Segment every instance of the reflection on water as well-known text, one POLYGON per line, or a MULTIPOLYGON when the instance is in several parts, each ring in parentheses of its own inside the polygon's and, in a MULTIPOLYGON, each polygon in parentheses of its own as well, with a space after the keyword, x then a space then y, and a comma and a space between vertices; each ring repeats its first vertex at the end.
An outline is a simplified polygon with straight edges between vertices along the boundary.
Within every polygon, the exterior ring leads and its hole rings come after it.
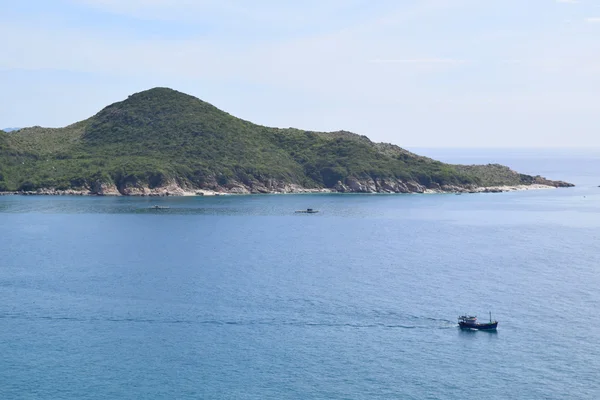
POLYGON ((485 337, 486 336, 497 337, 498 333, 498 331, 485 330, 467 329, 462 329, 458 326, 457 328, 459 332, 459 336, 468 337, 473 337, 473 335, 481 335, 485 337))

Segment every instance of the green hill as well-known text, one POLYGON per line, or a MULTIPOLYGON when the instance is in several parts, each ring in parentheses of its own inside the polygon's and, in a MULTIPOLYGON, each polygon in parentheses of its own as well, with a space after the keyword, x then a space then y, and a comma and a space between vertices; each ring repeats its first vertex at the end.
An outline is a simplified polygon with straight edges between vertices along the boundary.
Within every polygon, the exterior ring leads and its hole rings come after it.
POLYGON ((426 189, 440 191, 473 190, 480 187, 542 183, 558 186, 569 186, 563 182, 555 182, 516 173, 503 166, 454 166, 419 156, 391 144, 373 143, 366 137, 343 131, 329 133, 264 127, 235 117, 191 96, 166 88, 156 88, 129 96, 126 100, 108 106, 89 119, 58 129, 31 127, 8 133, 0 131, 0 191, 32 191, 40 189, 75 190, 117 194, 177 193, 202 189, 229 192, 288 192, 325 189, 355 192, 422 192, 426 189))

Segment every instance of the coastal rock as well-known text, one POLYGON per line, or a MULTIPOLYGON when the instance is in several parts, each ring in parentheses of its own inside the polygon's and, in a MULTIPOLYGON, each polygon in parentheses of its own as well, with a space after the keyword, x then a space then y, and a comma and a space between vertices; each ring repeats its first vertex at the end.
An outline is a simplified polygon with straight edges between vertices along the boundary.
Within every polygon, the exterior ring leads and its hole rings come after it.
POLYGON ((407 188, 408 188, 408 191, 414 193, 423 193, 426 191, 426 187, 416 182, 412 181, 409 181, 405 183, 407 188))
POLYGON ((385 193, 398 193, 399 191, 398 182, 396 181, 385 179, 383 179, 379 181, 379 185, 380 191, 384 192, 385 193))
POLYGON ((6 192, 0 193, 0 194, 31 195, 38 195, 47 196, 45 195, 58 196, 56 195, 62 196, 66 195, 73 196, 77 196, 88 195, 90 194, 88 190, 84 190, 68 189, 64 190, 52 188, 41 188, 43 189, 38 189, 34 191, 28 191, 6 192))
MULTIPOLYGON (((254 194, 265 194, 269 193, 273 190, 268 188, 265 184, 255 180, 250 182, 250 192, 254 194)), ((269 184, 268 181, 267 184, 269 184)))
POLYGON ((116 186, 112 183, 108 183, 99 181, 94 181, 89 190, 90 194, 101 195, 105 196, 106 195, 121 195, 116 186))
POLYGON ((360 182, 357 178, 350 177, 346 179, 346 185, 349 191, 357 193, 371 193, 375 192, 375 184, 371 182, 365 181, 360 182))
POLYGON ((38 195, 71 195, 69 196, 78 195, 76 196, 84 195, 88 194, 88 192, 84 190, 66 189, 68 190, 60 190, 52 188, 45 188, 41 189, 37 189, 35 192, 30 192, 27 194, 38 195))
POLYGON ((501 188, 495 187, 491 187, 489 188, 485 188, 481 191, 479 192, 486 193, 501 193, 505 191, 501 188))
POLYGON ((193 194, 193 190, 181 187, 176 181, 169 181, 166 185, 150 189, 151 188, 144 187, 142 188, 144 193, 151 196, 187 196, 193 194))
POLYGON ((411 189, 409 188, 405 182, 399 180, 398 183, 398 191, 395 193, 411 193, 411 189))
POLYGON ((206 196, 224 194, 311 193, 427 193, 499 193, 509 191, 544 189, 572 186, 562 181, 550 181, 540 177, 536 177, 537 181, 546 183, 532 183, 509 186, 478 186, 473 184, 457 185, 439 185, 435 183, 425 186, 415 181, 403 181, 399 179, 387 178, 361 178, 351 177, 346 179, 343 184, 340 180, 331 188, 308 188, 298 184, 270 178, 265 180, 253 179, 244 181, 230 180, 224 185, 219 185, 214 177, 208 177, 200 187, 184 181, 169 180, 160 186, 151 188, 146 184, 135 181, 130 181, 118 187, 111 183, 97 181, 92 183, 89 188, 61 190, 53 188, 45 188, 32 191, 15 192, 15 194, 34 195, 108 195, 141 196, 206 196))
POLYGON ((561 181, 552 181, 538 175, 534 177, 533 182, 534 184, 538 184, 556 187, 573 187, 576 185, 567 182, 561 181))
POLYGON ((333 189, 337 192, 341 193, 345 193, 349 191, 348 187, 347 187, 340 181, 338 181, 333 187, 333 189))
POLYGON ((446 192, 451 193, 459 193, 468 192, 475 189, 476 188, 472 185, 459 186, 453 185, 443 185, 441 186, 440 187, 440 192, 442 193, 446 192))
POLYGON ((251 189, 242 184, 238 182, 231 182, 224 188, 226 188, 226 192, 234 194, 251 194, 251 189))
POLYGON ((134 185, 127 184, 122 186, 118 188, 118 190, 122 195, 129 196, 145 196, 150 194, 150 190, 146 187, 134 185))

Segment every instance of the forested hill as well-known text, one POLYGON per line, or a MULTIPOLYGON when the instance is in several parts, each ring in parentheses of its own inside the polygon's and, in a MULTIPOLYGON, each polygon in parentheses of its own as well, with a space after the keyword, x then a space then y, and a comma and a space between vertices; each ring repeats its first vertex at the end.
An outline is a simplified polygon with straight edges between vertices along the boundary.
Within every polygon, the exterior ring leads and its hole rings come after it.
POLYGON ((466 191, 488 186, 543 184, 564 187, 568 184, 520 174, 498 165, 470 167, 450 165, 414 154, 392 144, 374 143, 366 137, 348 132, 318 132, 264 127, 235 117, 199 99, 168 88, 156 88, 130 95, 126 100, 108 106, 90 118, 62 128, 30 127, 8 133, 0 130, 0 191, 73 190, 101 194, 140 194, 159 193, 162 187, 175 192, 202 189, 237 193, 298 192, 306 189, 357 192, 385 192, 466 191))

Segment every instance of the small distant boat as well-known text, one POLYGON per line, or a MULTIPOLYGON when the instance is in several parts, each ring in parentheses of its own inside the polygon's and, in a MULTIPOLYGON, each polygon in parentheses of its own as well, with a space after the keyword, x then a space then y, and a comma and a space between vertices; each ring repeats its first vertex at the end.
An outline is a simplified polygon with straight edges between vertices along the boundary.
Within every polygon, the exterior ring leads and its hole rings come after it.
POLYGON ((320 212, 317 210, 311 209, 313 208, 309 208, 305 210, 298 210, 294 212, 297 213, 301 213, 312 214, 320 212))
POLYGON ((153 209, 168 209, 171 207, 165 206, 163 206, 155 205, 148 208, 153 209))
POLYGON ((490 321, 485 323, 479 323, 476 316, 472 316, 464 315, 458 317, 458 323, 461 329, 468 329, 483 330, 494 331, 497 329, 498 321, 493 321, 491 315, 490 311, 490 321))

